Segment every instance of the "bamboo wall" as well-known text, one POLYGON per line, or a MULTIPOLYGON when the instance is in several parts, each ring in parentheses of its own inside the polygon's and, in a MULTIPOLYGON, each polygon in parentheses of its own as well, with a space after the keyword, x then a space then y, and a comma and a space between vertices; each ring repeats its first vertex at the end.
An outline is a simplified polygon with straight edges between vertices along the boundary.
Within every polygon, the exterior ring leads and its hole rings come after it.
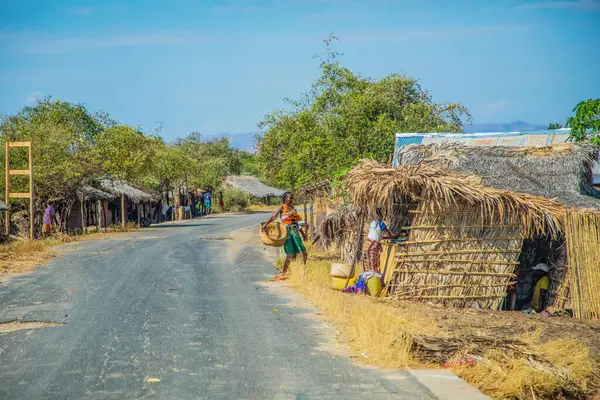
POLYGON ((521 226, 515 217, 482 215, 481 209, 470 206, 457 206, 442 212, 432 212, 425 208, 426 202, 422 202, 420 207, 414 213, 413 223, 409 228, 409 241, 397 246, 392 264, 387 290, 387 294, 398 299, 407 299, 441 304, 445 306, 460 307, 476 307, 484 309, 498 309, 505 295, 507 286, 514 278, 514 270, 517 265, 522 243, 521 226))
POLYGON ((581 319, 600 319, 600 213, 580 212, 574 212, 568 211, 566 215, 566 238, 569 280, 569 286, 574 317, 581 319))

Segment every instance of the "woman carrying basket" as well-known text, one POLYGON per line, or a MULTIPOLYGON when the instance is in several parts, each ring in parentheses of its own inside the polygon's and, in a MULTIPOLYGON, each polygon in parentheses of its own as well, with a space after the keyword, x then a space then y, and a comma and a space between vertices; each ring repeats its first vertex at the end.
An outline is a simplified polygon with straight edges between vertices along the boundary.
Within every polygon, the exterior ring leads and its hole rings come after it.
POLYGON ((290 262, 294 259, 298 253, 302 253, 303 262, 305 266, 307 259, 307 251, 302 241, 301 234, 298 223, 302 220, 293 205, 293 197, 291 192, 285 192, 282 196, 282 204, 269 219, 264 225, 265 226, 280 216, 282 223, 287 227, 287 236, 283 247, 286 254, 286 257, 282 272, 273 278, 273 280, 283 280, 287 279, 287 274, 290 262))

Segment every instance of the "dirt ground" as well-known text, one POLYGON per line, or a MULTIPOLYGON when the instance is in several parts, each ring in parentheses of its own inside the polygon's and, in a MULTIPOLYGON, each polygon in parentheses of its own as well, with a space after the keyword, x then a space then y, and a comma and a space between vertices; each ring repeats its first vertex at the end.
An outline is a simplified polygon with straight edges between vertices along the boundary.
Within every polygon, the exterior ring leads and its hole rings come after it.
POLYGON ((458 332, 474 334, 480 336, 486 336, 502 338, 525 339, 534 336, 537 342, 542 344, 555 339, 575 339, 588 345, 600 363, 600 321, 584 321, 564 316, 557 316, 545 317, 538 315, 530 315, 520 312, 464 309, 446 309, 429 304, 423 304, 407 302, 394 302, 394 306, 401 310, 410 308, 413 312, 418 309, 426 316, 436 321, 440 328, 450 333, 458 332))

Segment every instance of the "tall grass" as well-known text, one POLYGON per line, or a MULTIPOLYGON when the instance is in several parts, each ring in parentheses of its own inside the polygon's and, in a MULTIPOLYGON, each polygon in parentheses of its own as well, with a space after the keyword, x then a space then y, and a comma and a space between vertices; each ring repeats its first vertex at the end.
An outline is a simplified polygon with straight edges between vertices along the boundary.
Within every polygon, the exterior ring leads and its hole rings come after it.
MULTIPOLYGON (((332 259, 327 254, 311 252, 307 266, 307 275, 302 277, 302 267, 299 261, 292 262, 290 270, 290 283, 322 311, 329 321, 339 328, 347 343, 356 354, 364 354, 357 359, 373 365, 386 368, 439 368, 443 366, 423 363, 414 351, 413 335, 424 335, 442 339, 455 337, 476 332, 485 324, 495 322, 493 314, 481 314, 481 320, 463 327, 448 322, 445 326, 444 321, 451 321, 465 310, 447 308, 437 309, 420 304, 398 306, 367 296, 347 294, 332 290, 330 272, 332 259)), ((529 399, 582 398, 589 393, 590 387, 598 383, 598 364, 588 346, 572 338, 544 338, 544 324, 552 323, 547 320, 539 322, 537 329, 519 337, 512 337, 527 343, 527 354, 501 350, 491 347, 486 349, 473 366, 449 366, 456 374, 494 399, 529 399)), ((466 354, 469 349, 459 349, 456 358, 466 354)), ((282 260, 278 260, 278 265, 281 269, 282 260)), ((499 332, 498 340, 503 338, 499 332)))

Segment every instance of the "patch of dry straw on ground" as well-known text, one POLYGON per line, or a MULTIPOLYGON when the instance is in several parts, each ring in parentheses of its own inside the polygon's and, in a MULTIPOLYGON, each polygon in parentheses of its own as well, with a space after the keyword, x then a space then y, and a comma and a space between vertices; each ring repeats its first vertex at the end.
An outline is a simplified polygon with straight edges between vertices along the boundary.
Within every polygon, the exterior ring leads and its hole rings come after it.
POLYGON ((133 226, 128 225, 126 229, 117 228, 111 229, 108 233, 91 231, 90 233, 82 235, 74 235, 58 234, 51 237, 33 240, 23 239, 16 240, 5 244, 0 244, 0 275, 7 275, 25 273, 30 271, 57 255, 54 247, 73 242, 111 237, 122 234, 129 230, 137 229, 137 225, 133 226))
POLYGON ((353 351, 366 354, 359 360, 384 368, 440 368, 445 364, 459 376, 495 399, 530 399, 593 398, 598 395, 598 371, 600 359, 600 323, 578 321, 564 317, 544 318, 509 312, 441 308, 426 304, 409 302, 389 302, 364 296, 341 293, 331 289, 330 267, 334 258, 324 253, 311 252, 308 263, 306 280, 302 278, 301 262, 292 262, 290 283, 321 310, 331 322, 339 328, 353 351), (473 366, 460 365, 463 360, 475 361, 473 366))

